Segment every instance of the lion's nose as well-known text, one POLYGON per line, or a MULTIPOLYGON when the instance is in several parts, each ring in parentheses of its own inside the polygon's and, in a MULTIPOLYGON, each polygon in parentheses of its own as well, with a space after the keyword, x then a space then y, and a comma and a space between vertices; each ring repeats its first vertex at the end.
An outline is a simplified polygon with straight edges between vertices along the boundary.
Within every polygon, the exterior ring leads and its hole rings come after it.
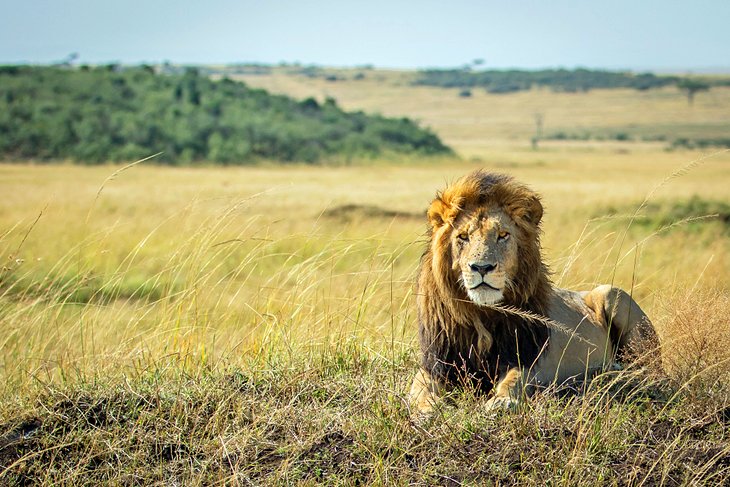
POLYGON ((473 271, 478 272, 481 276, 485 276, 488 273, 492 271, 496 268, 496 264, 480 264, 472 263, 471 262, 470 267, 473 271))

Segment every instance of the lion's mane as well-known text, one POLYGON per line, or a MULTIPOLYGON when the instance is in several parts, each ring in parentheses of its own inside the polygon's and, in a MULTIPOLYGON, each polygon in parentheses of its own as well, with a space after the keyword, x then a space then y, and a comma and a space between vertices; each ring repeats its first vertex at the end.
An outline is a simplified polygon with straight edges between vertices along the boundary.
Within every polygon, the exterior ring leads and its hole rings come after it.
POLYGON ((429 244, 421 260, 417 289, 419 331, 422 354, 422 367, 434 377, 448 383, 470 383, 483 392, 490 391, 499 374, 514 366, 530 367, 546 344, 550 333, 546 325, 538 320, 530 319, 528 315, 546 315, 550 290, 548 270, 541 258, 540 245, 540 222, 543 211, 538 195, 506 175, 476 171, 459 180, 437 195, 429 209, 429 244), (479 306, 470 301, 452 269, 452 259, 449 244, 455 220, 462 212, 499 207, 517 224, 518 269, 505 293, 499 308, 513 307, 525 312, 522 316, 494 308, 479 306))

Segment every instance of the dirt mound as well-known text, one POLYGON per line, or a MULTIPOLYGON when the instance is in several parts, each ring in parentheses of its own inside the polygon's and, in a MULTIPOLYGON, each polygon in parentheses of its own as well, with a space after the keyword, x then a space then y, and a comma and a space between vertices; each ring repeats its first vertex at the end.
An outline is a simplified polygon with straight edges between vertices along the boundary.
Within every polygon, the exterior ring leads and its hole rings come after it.
POLYGON ((384 208, 374 205, 347 204, 329 208, 323 212, 322 216, 329 218, 348 220, 367 218, 380 219, 392 219, 396 218, 413 219, 425 219, 425 213, 415 213, 395 210, 384 208))

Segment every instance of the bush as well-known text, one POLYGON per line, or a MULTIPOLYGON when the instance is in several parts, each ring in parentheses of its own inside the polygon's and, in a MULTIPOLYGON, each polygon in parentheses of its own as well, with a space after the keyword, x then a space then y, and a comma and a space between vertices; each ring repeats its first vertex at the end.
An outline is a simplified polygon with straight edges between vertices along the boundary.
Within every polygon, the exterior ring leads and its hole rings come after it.
POLYGON ((642 90, 676 84, 679 78, 670 76, 659 76, 649 73, 635 74, 627 72, 619 72, 579 69, 572 70, 558 69, 532 71, 518 70, 496 70, 476 71, 460 69, 448 69, 446 70, 425 70, 420 72, 413 84, 443 87, 458 87, 463 88, 483 87, 490 93, 507 93, 530 89, 534 86, 544 86, 560 92, 577 92, 600 88, 631 88, 642 90))

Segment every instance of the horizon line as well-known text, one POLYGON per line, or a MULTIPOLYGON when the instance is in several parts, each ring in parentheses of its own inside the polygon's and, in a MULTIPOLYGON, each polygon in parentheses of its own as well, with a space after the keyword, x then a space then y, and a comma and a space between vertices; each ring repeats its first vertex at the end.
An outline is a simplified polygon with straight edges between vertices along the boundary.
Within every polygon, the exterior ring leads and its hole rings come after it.
POLYGON ((475 71, 506 71, 581 70, 606 71, 640 73, 671 74, 730 74, 730 65, 715 65, 690 67, 672 66, 639 67, 615 66, 588 66, 579 64, 567 65, 519 66, 512 65, 486 66, 482 63, 463 63, 459 65, 438 65, 410 66, 378 65, 374 63, 331 64, 314 62, 286 61, 271 62, 263 61, 184 61, 160 60, 154 61, 140 60, 131 62, 116 60, 86 62, 75 59, 71 60, 67 58, 63 59, 44 61, 17 60, 13 61, 1 60, 0 66, 48 66, 59 65, 82 66, 104 66, 108 65, 133 66, 140 66, 145 65, 156 66, 221 67, 252 66, 281 67, 312 67, 330 69, 357 69, 401 71, 448 70, 471 69, 475 71))

